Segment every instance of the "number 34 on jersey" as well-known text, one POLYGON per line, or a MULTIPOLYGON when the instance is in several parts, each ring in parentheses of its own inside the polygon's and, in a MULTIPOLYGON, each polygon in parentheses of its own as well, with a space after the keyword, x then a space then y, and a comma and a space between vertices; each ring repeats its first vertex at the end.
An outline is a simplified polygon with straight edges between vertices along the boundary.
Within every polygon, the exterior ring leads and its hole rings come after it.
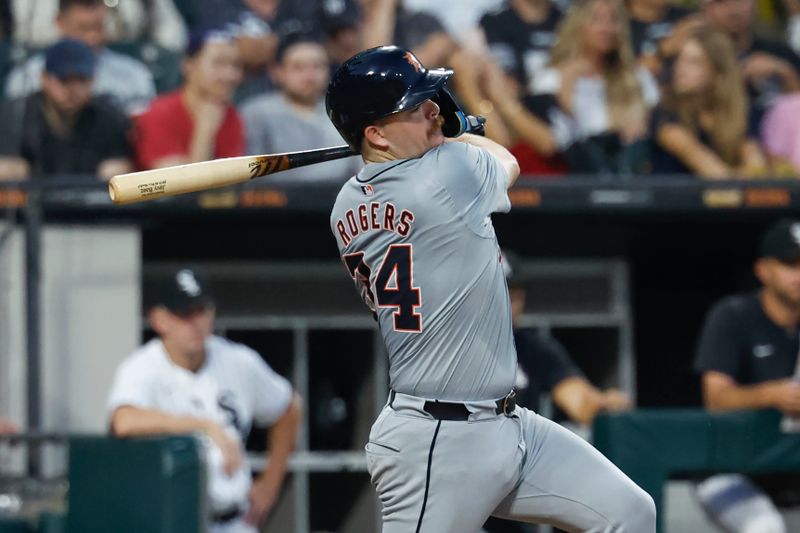
POLYGON ((373 268, 364 261, 364 251, 343 255, 343 260, 349 273, 357 284, 362 297, 373 312, 377 312, 377 308, 394 308, 393 319, 393 330, 400 332, 420 333, 422 329, 422 317, 417 311, 422 302, 421 290, 413 284, 413 244, 392 244, 388 248, 377 270, 373 287, 371 282, 373 268))

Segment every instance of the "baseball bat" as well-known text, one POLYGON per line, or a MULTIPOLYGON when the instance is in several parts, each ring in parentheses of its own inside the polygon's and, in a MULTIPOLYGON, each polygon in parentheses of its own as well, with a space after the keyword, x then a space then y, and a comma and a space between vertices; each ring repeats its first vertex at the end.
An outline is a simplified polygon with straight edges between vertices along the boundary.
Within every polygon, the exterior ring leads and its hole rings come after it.
POLYGON ((356 154, 348 145, 304 151, 276 154, 244 156, 218 159, 118 175, 111 178, 108 185, 109 195, 114 204, 121 205, 145 201, 157 198, 216 188, 248 181, 252 179, 290 169, 351 156, 356 154))

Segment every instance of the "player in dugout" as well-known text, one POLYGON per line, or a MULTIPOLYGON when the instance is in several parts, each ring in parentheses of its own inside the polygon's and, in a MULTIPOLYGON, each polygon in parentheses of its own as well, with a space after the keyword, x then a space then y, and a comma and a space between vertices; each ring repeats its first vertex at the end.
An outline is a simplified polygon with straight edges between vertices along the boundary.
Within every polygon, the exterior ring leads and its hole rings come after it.
POLYGON ((288 381, 273 371, 258 353, 247 347, 213 334, 215 307, 206 282, 191 269, 182 267, 169 276, 157 294, 157 300, 148 313, 148 319, 157 336, 133 352, 118 368, 108 401, 111 429, 115 435, 123 437, 171 433, 178 434, 197 433, 206 445, 208 470, 208 493, 210 502, 209 533, 256 533, 279 495, 302 415, 301 400, 288 381), (253 481, 244 453, 244 443, 253 424, 270 425, 267 461, 264 471, 253 481))

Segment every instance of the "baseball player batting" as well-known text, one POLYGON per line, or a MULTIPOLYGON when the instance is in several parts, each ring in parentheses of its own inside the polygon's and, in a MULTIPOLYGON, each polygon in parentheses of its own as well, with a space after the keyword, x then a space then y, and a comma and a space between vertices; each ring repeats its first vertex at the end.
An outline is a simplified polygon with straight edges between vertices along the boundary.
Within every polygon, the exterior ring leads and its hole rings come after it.
POLYGON ((427 70, 412 53, 390 45, 361 52, 343 64, 331 79, 326 98, 327 114, 349 145, 363 156, 366 166, 341 188, 329 219, 345 267, 377 320, 388 351, 391 390, 388 401, 372 427, 366 449, 369 473, 382 503, 383 533, 460 533, 477 531, 490 515, 523 522, 552 524, 568 531, 646 533, 656 531, 654 500, 590 445, 557 424, 515 405, 512 389, 517 365, 512 332, 510 301, 490 213, 510 211, 507 191, 520 172, 514 157, 501 146, 481 136, 465 133, 476 122, 466 117, 444 85, 454 71, 442 69, 427 70))

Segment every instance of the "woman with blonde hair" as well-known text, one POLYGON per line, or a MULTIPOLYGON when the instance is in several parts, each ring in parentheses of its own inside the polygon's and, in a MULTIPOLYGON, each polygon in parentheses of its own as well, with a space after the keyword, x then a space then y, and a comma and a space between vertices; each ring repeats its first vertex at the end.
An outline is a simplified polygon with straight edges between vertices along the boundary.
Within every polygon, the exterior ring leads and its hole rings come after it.
POLYGON ((766 173, 766 160, 757 142, 757 132, 749 131, 747 98, 733 44, 725 33, 709 28, 704 28, 692 34, 681 47, 674 63, 670 82, 665 91, 664 99, 656 111, 653 124, 652 172, 658 174, 695 174, 703 178, 721 179, 759 175, 766 173))
POLYGON ((565 154, 572 172, 633 172, 638 170, 644 160, 644 152, 634 149, 641 146, 648 129, 649 110, 658 100, 658 89, 655 80, 647 70, 638 66, 631 45, 628 20, 623 4, 618 0, 577 0, 572 6, 560 26, 557 41, 551 52, 551 66, 534 83, 536 94, 553 94, 556 104, 549 114, 554 135, 565 154))

